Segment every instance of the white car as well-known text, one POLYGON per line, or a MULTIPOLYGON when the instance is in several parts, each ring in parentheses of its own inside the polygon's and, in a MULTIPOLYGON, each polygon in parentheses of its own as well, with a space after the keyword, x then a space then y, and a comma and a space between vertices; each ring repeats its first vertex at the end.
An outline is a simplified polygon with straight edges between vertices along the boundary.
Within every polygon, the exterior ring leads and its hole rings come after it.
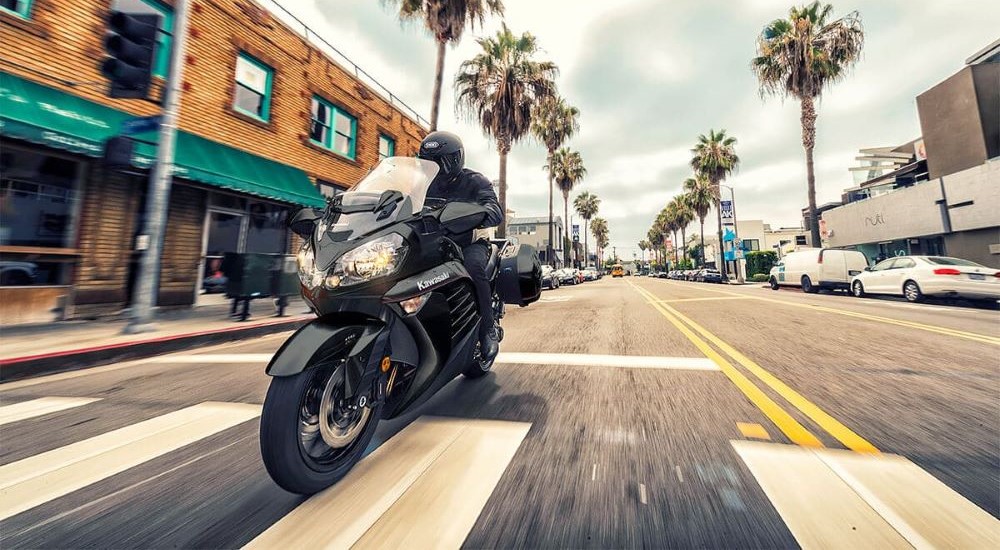
POLYGON ((1000 300, 1000 271, 964 259, 936 256, 898 256, 881 262, 854 277, 851 284, 851 290, 855 297, 863 297, 867 294, 903 295, 909 302, 920 302, 925 296, 942 297, 956 297, 979 300, 1000 300))
POLYGON ((848 290, 853 276, 860 274, 868 265, 867 260, 863 253, 853 250, 808 248, 786 254, 770 271, 769 282, 771 288, 776 291, 782 286, 797 286, 807 293, 814 293, 821 289, 837 289, 848 290))

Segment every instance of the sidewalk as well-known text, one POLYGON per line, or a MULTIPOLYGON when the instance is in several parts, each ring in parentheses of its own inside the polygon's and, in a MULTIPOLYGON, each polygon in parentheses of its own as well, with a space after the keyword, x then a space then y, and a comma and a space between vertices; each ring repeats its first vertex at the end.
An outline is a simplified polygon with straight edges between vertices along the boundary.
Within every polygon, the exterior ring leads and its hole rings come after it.
POLYGON ((297 329, 314 317, 300 299, 292 299, 286 309, 286 317, 276 317, 272 299, 260 299, 251 302, 251 318, 244 322, 238 322, 229 317, 230 304, 222 303, 188 309, 162 312, 155 321, 158 328, 156 332, 128 335, 121 333, 128 322, 124 320, 71 321, 41 325, 0 328, 0 381, 111 363, 123 360, 141 358, 211 344, 219 343, 297 329))

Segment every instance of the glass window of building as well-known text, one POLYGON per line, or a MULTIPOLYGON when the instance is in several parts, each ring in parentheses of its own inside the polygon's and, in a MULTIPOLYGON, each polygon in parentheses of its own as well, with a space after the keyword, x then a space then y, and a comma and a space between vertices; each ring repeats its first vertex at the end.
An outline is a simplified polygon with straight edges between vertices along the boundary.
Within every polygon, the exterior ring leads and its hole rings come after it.
POLYGON ((332 198, 343 193, 346 189, 345 187, 325 180, 318 179, 316 183, 319 191, 325 197, 332 198))
POLYGON ((158 0, 114 0, 111 9, 133 14, 159 15, 159 31, 154 48, 154 55, 153 74, 162 77, 166 76, 169 68, 171 49, 171 37, 173 30, 173 12, 170 6, 158 0))
POLYGON ((0 0, 0 10, 9 12, 26 19, 30 18, 31 8, 33 0, 0 0))
POLYGON ((273 72, 271 68, 245 53, 241 52, 237 59, 235 75, 236 84, 235 88, 233 108, 240 112, 257 118, 263 121, 267 121, 269 117, 273 72))
POLYGON ((76 236, 76 216, 80 192, 79 188, 80 164, 68 159, 5 146, 0 154, 0 286, 47 285, 66 285, 73 256, 57 256, 74 247, 76 236))
POLYGON ((251 202, 249 206, 248 230, 246 238, 246 252, 257 253, 269 253, 280 254, 285 252, 287 237, 287 222, 290 211, 287 207, 275 204, 262 202, 251 202))
POLYGON ((314 95, 311 108, 312 120, 310 131, 310 140, 318 145, 351 159, 355 159, 357 124, 356 118, 348 114, 322 98, 314 95))
POLYGON ((379 134, 379 159, 381 160, 395 155, 395 141, 391 138, 383 134, 379 134))
POLYGON ((805 245, 807 244, 805 235, 797 235, 795 238, 795 244, 798 245, 805 245))

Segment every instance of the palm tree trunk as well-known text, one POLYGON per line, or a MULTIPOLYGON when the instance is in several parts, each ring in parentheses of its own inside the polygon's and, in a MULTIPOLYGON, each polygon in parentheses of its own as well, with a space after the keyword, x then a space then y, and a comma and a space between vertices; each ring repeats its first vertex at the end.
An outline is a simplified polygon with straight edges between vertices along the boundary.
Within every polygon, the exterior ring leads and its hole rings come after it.
POLYGON ((437 54, 435 79, 432 94, 432 100, 430 120, 430 131, 432 132, 437 130, 440 102, 442 90, 444 66, 447 42, 443 40, 437 40, 437 54))
POLYGON ((705 252, 704 229, 704 223, 705 219, 702 215, 700 218, 701 252, 700 257, 701 255, 701 267, 705 267, 705 252))
POLYGON ((808 207, 810 222, 811 246, 818 248, 822 246, 821 238, 816 210, 816 194, 813 153, 815 142, 815 124, 817 116, 813 99, 809 96, 801 98, 801 112, 802 140, 806 156, 808 207))
POLYGON ((584 217, 585 225, 585 229, 584 233, 585 241, 585 248, 584 261, 583 265, 585 269, 589 263, 588 240, 588 234, 589 220, 584 217))
MULTIPOLYGON (((570 193, 563 191, 564 201, 564 222, 566 224, 566 231, 564 231, 564 262, 568 262, 570 257, 569 250, 572 246, 570 235, 572 228, 569 224, 568 209, 568 194, 570 193)), ((572 264, 566 263, 564 264, 568 266, 572 264)))
POLYGON ((509 146, 502 143, 498 143, 499 162, 500 161, 498 182, 499 186, 499 201, 502 212, 503 220, 497 228, 497 237, 502 239, 506 237, 507 213, 507 185, 506 181, 507 171, 507 159, 509 151, 509 146))
POLYGON ((681 233, 682 255, 682 259, 686 260, 687 258, 686 234, 686 229, 687 228, 683 227, 680 229, 681 233))
POLYGON ((553 201, 554 189, 552 163, 552 158, 555 151, 549 150, 547 158, 548 174, 549 197, 548 210, 548 246, 545 254, 550 266, 555 267, 554 252, 553 201))
POLYGON ((677 235, 678 231, 676 229, 672 231, 674 248, 673 253, 674 251, 674 260, 675 264, 679 263, 678 246, 677 235))

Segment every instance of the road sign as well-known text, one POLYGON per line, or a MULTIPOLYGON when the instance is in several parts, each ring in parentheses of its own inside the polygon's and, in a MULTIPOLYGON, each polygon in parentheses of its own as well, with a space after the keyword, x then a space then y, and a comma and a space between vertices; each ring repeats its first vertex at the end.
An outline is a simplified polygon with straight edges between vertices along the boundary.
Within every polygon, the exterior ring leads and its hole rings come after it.
POLYGON ((580 227, 578 224, 574 224, 573 226, 572 224, 572 234, 573 242, 577 243, 578 242, 580 241, 580 227))
POLYGON ((121 127, 121 133, 125 135, 133 135, 153 131, 159 129, 162 118, 160 115, 154 115, 152 116, 131 118, 122 122, 121 127))
POLYGON ((735 220, 733 204, 732 200, 720 200, 721 208, 721 217, 724 224, 732 224, 735 220))

